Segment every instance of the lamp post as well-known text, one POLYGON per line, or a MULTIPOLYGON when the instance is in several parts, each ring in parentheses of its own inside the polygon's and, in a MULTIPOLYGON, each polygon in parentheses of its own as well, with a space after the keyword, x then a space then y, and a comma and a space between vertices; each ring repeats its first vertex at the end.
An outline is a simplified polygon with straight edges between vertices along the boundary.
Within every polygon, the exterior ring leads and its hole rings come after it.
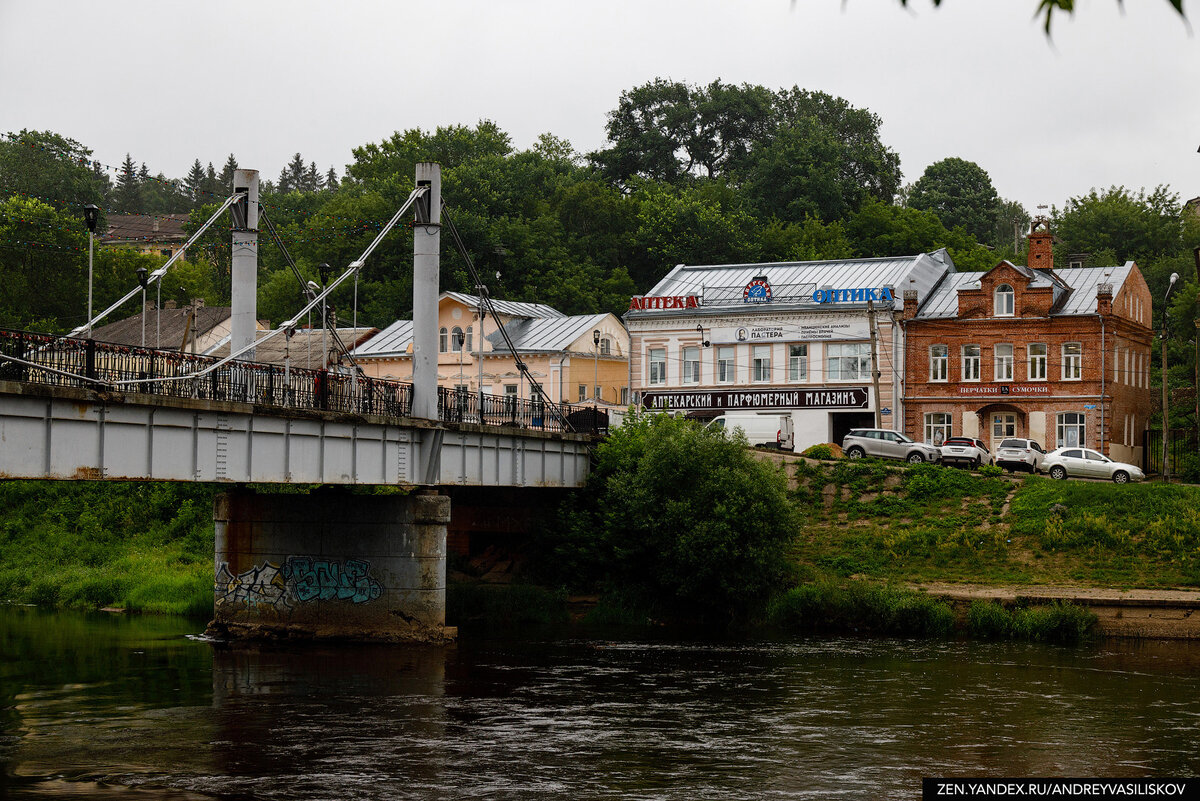
POLYGON ((594 354, 594 382, 593 386, 595 395, 595 400, 599 401, 598 368, 598 352, 601 334, 600 329, 593 330, 594 354))
POLYGON ((144 349, 146 345, 146 339, 145 335, 147 310, 146 309, 146 290, 148 285, 147 274, 147 269, 143 267, 136 268, 137 282, 141 288, 142 307, 141 316, 142 320, 141 331, 141 345, 144 349))
POLYGON ((84 207, 84 217, 89 233, 88 282, 88 297, 87 318, 88 324, 86 332, 86 338, 90 339, 92 335, 91 323, 93 316, 93 248, 94 234, 98 219, 98 207, 93 204, 89 204, 84 207))
POLYGON ((1169 483, 1169 453, 1168 449, 1169 431, 1168 404, 1168 370, 1167 357, 1168 317, 1167 312, 1169 299, 1179 278, 1178 273, 1172 273, 1165 297, 1161 314, 1161 373, 1162 395, 1162 437, 1163 481, 1169 483))

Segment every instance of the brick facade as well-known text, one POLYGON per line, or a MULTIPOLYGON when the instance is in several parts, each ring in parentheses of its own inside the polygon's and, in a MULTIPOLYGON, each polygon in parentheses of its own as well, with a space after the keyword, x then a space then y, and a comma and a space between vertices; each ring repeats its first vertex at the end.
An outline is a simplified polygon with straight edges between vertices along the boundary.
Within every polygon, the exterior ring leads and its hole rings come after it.
POLYGON ((1116 460, 1141 463, 1141 437, 1156 406, 1150 382, 1151 300, 1145 280, 1134 263, 1118 268, 1075 268, 1054 272, 1050 233, 1035 226, 1030 238, 1030 269, 1004 262, 977 277, 967 274, 952 275, 958 308, 951 297, 932 311, 936 298, 918 312, 908 307, 902 313, 905 333, 904 430, 915 438, 935 440, 944 435, 977 436, 993 447, 1005 436, 1029 437, 1048 450, 1076 443, 1101 450, 1116 460))

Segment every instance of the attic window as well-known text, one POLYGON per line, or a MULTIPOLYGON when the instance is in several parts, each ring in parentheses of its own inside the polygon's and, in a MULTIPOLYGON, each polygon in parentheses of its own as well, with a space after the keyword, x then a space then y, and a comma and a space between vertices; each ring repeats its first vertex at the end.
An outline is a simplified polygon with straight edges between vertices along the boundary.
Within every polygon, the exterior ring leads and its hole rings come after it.
POLYGON ((1015 310, 1015 294, 1013 288, 1007 284, 1002 284, 996 287, 994 294, 994 316, 1000 317, 1005 316, 1014 316, 1015 310))

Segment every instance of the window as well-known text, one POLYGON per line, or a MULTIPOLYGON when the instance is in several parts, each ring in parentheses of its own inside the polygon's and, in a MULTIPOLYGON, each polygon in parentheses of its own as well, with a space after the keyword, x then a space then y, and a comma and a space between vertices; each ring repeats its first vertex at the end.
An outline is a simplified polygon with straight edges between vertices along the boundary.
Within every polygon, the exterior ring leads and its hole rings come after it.
POLYGON ((649 351, 649 378, 648 383, 651 385, 661 385, 666 383, 666 352, 664 348, 651 348, 649 351))
POLYGON ((598 384, 594 387, 595 393, 593 397, 598 401, 602 400, 601 395, 601 388, 598 384))
POLYGON ((599 353, 602 355, 611 355, 611 338, 605 337, 600 339, 600 346, 599 353))
MULTIPOLYGON (((1016 414, 994 414, 992 419, 993 437, 994 440, 1001 440, 1007 437, 1014 437, 1016 434, 1016 414)), ((1023 443, 1019 444, 1012 447, 1025 447, 1023 443)), ((1005 447, 1002 443, 1001 447, 1005 447)))
POLYGON ((951 414, 942 412, 925 413, 925 441, 940 446, 951 434, 951 414))
POLYGON ((771 345, 755 345, 753 349, 752 372, 752 380, 755 382, 767 382, 771 381, 771 345))
POLYGON ((788 381, 806 381, 808 377, 807 375, 808 361, 808 353, 806 344, 793 344, 788 346, 788 381))
POLYGON ((856 381, 869 379, 870 375, 870 344, 854 344, 831 344, 826 347, 827 357, 827 375, 829 380, 856 381))
POLYGON ((1002 284, 996 287, 994 295, 994 316, 1013 316, 1015 312, 1015 294, 1013 289, 1010 285, 1002 284))
POLYGON ((1028 347, 1028 376, 1029 380, 1045 380, 1047 376, 1047 346, 1043 343, 1031 343, 1028 347))
POLYGON ((504 395, 513 398, 517 397, 518 391, 518 385, 514 384, 504 384, 504 395))
POLYGON ((932 382, 944 382, 948 380, 948 346, 944 345, 934 345, 930 347, 930 363, 929 380, 932 382))
POLYGON ((736 363, 736 354, 734 346, 720 346, 717 350, 717 381, 720 383, 731 383, 735 381, 736 363))
POLYGON ((473 327, 469 326, 467 327, 465 337, 465 348, 467 352, 473 352, 473 327))
POLYGON ((1080 380, 1082 376, 1081 372, 1082 354, 1082 347, 1080 343, 1075 342, 1073 343, 1065 343, 1062 347, 1062 376, 1063 380, 1080 380))
POLYGON ((964 345, 962 348, 962 381, 980 381, 980 366, 981 362, 979 345, 964 345))
POLYGON ((1069 412, 1057 414, 1057 447, 1085 446, 1085 417, 1084 413, 1069 412))
POLYGON ((629 387, 622 387, 620 391, 620 403, 623 405, 629 405, 629 387))
POLYGON ((582 402, 587 400, 587 389, 586 385, 578 385, 578 401, 582 402))
POLYGON ((449 352, 448 337, 448 329, 442 326, 439 333, 439 352, 444 353, 449 352))
POLYGON ((994 381, 1011 381, 1013 378, 1013 346, 1010 344, 998 344, 994 346, 994 381))
POLYGON ((456 326, 452 330, 450 335, 451 349, 455 352, 460 352, 463 348, 465 338, 463 330, 460 327, 456 326))
POLYGON ((699 350, 698 346, 683 347, 683 378, 682 380, 684 384, 698 384, 700 381, 700 371, 699 350))

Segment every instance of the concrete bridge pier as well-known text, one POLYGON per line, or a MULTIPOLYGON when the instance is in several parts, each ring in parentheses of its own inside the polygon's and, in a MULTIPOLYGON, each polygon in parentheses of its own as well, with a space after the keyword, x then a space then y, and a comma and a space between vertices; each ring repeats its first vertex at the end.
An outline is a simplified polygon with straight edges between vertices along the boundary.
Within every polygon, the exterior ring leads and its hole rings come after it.
POLYGON ((209 625, 209 634, 235 638, 341 638, 440 643, 453 639, 455 631, 445 627, 446 529, 450 516, 450 498, 427 490, 408 495, 354 495, 342 488, 323 486, 307 494, 260 494, 244 488, 220 494, 214 502, 215 552, 214 620, 209 625))

